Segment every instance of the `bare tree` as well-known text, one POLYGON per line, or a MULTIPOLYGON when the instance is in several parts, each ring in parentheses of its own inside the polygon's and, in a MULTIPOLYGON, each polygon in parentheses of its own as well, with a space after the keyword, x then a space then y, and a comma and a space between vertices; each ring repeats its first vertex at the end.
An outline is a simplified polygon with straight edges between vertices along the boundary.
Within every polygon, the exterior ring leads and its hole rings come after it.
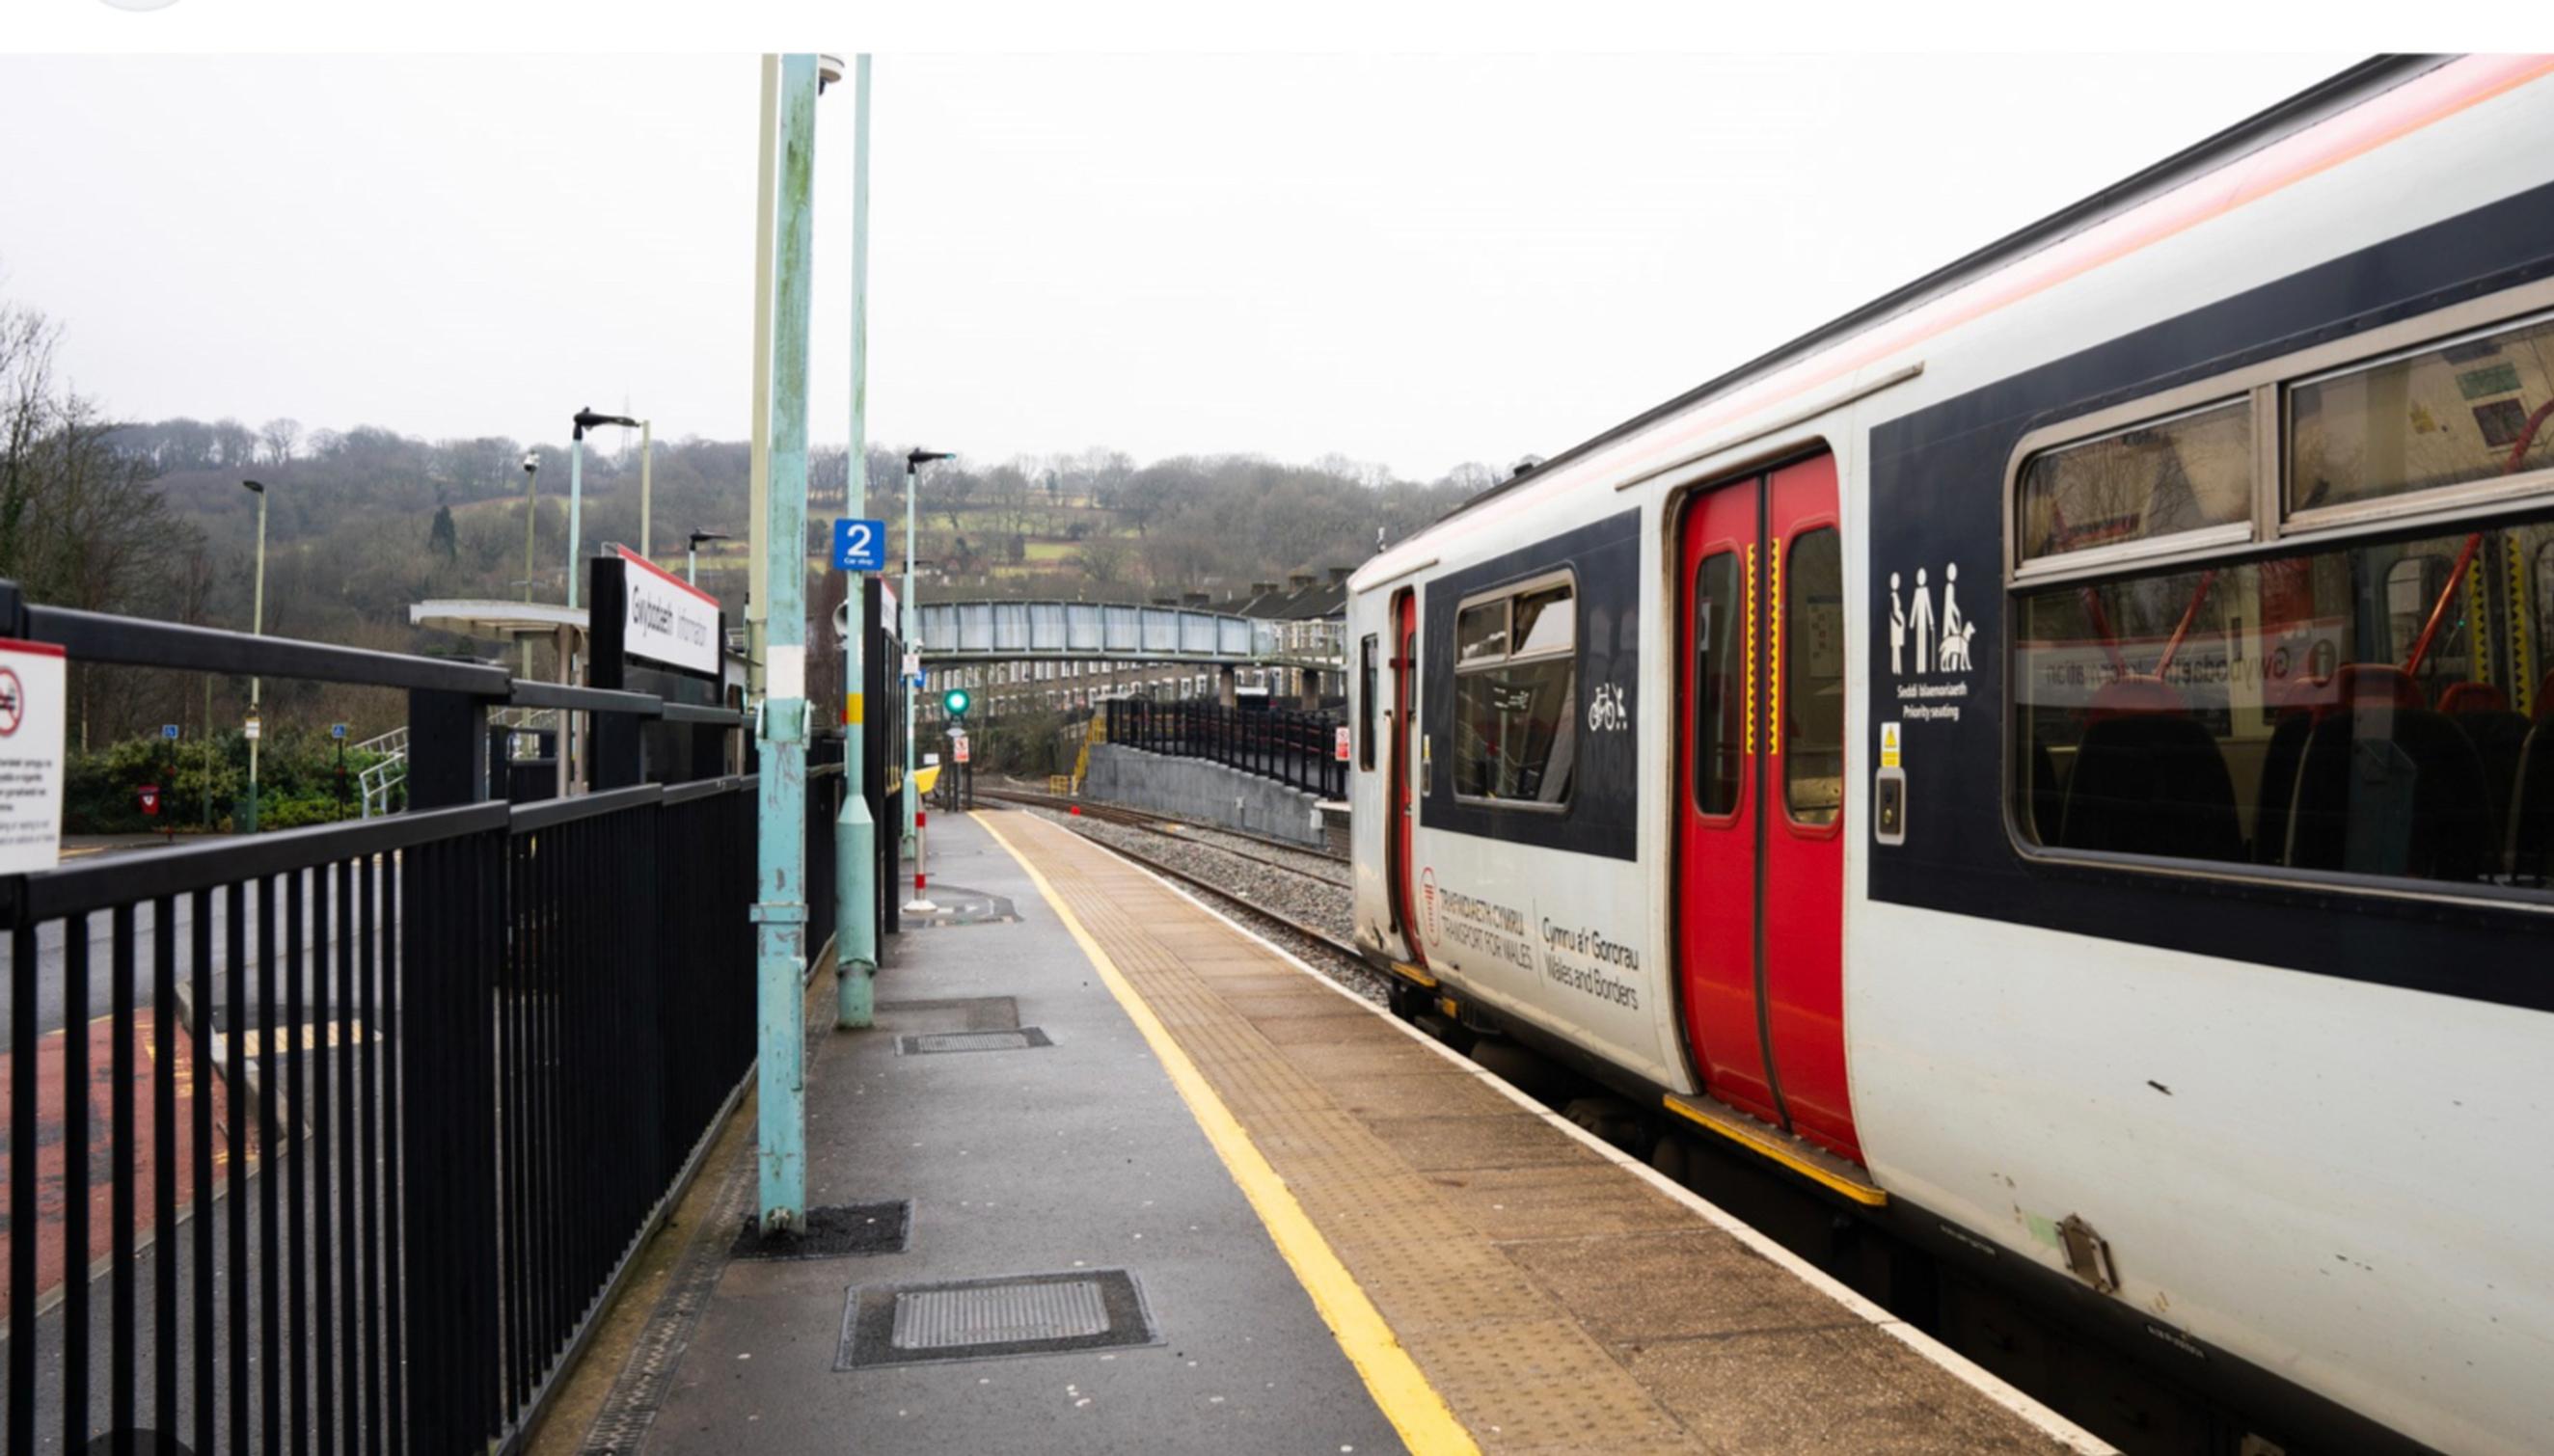
POLYGON ((268 462, 272 464, 289 464, 294 457, 294 450, 301 436, 302 427, 297 420, 288 417, 281 417, 267 421, 259 432, 266 448, 268 462))
POLYGON ((1096 537, 1084 541, 1073 555, 1072 562, 1090 582, 1103 586, 1114 585, 1126 579, 1133 555, 1131 544, 1121 537, 1096 537))

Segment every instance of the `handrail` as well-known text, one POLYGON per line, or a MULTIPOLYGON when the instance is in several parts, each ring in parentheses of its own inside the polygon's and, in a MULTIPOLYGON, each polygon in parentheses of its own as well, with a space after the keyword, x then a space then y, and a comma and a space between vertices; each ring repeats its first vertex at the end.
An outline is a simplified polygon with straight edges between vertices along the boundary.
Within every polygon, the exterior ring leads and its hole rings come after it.
POLYGON ((663 785, 643 784, 563 799, 554 799, 511 806, 513 834, 522 835, 627 809, 660 804, 665 794, 663 785))
POLYGON ((25 876, 17 923, 21 925, 211 888, 504 828, 508 805, 487 803, 316 826, 140 854, 105 856, 25 876))
POLYGON ((589 712, 623 713, 647 718, 663 717, 666 704, 650 694, 514 679, 508 687, 511 706, 589 712))
POLYGON ((136 618, 30 603, 25 608, 30 637, 61 646, 73 660, 228 674, 341 682, 501 698, 509 694, 507 669, 495 666, 136 618))

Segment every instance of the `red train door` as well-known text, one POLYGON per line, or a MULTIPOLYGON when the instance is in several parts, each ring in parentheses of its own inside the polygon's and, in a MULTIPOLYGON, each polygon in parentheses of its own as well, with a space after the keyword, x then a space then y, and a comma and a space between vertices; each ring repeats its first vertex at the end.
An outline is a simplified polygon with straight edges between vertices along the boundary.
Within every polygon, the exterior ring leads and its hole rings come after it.
POLYGON ((1388 738, 1391 760, 1388 788, 1387 864, 1393 914, 1414 964, 1428 964, 1414 912, 1417 902, 1413 874, 1414 781, 1418 772, 1419 739, 1414 728, 1418 692, 1417 614, 1415 594, 1406 588, 1395 596, 1393 610, 1393 702, 1388 738))
POLYGON ((1708 1091, 1743 1111, 1858 1161, 1845 1075, 1842 1022, 1843 578, 1833 460, 1822 456, 1712 489, 1689 504, 1681 528, 1678 691, 1677 950, 1686 1031, 1708 1091))

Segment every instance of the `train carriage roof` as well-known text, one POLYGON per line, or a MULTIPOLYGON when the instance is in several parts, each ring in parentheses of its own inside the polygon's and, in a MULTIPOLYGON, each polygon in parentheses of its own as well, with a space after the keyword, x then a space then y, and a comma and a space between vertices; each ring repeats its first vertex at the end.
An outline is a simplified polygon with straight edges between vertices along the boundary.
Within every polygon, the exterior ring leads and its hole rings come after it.
POLYGON ((1575 445, 1476 495, 1440 517, 1432 526, 1455 519, 1525 484, 1686 409, 1732 392, 1974 282, 2088 228, 2125 213, 2447 63, 2455 57, 2440 56, 2383 56, 2372 57, 2111 185, 1575 445))

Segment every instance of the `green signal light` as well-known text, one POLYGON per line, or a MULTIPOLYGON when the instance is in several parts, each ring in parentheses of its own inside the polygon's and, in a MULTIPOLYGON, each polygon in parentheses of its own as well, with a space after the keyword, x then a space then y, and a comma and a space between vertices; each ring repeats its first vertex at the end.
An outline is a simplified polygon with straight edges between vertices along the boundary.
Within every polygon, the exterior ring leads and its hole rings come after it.
POLYGON ((972 700, 969 692, 963 689, 952 689, 945 693, 943 699, 944 710, 951 718, 964 717, 970 709, 972 700))

